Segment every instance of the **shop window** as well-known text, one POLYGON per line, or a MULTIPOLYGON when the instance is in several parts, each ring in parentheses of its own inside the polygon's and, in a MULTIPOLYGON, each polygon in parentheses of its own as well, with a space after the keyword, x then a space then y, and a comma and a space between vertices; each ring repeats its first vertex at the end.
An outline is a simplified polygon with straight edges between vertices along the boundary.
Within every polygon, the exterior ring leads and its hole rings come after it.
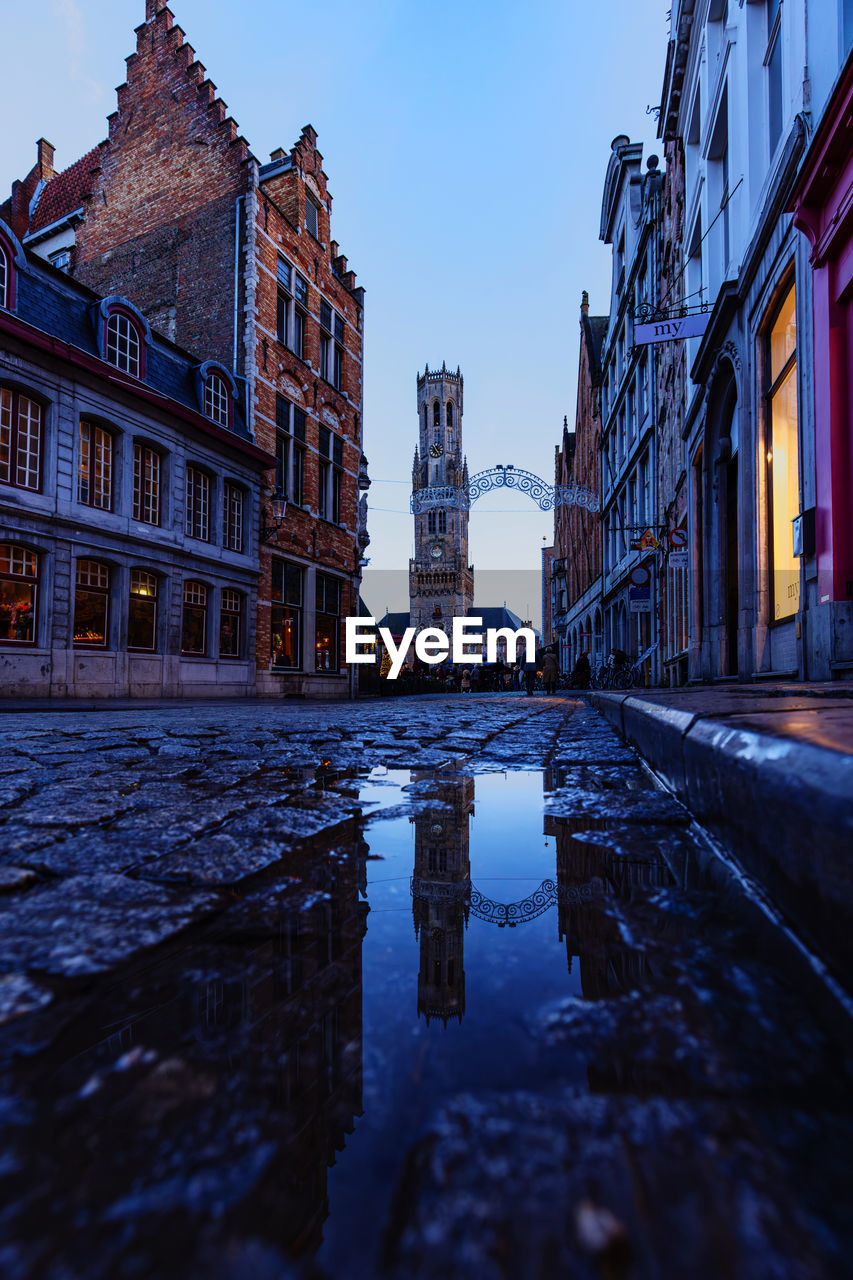
POLYGON ((39 558, 34 552, 13 544, 0 544, 0 643, 32 646, 36 643, 37 610, 39 577, 39 558))
POLYGON ((275 557, 272 562, 271 655, 272 669, 302 669, 302 651, 304 571, 301 567, 275 557))
POLYGON ((221 596, 219 648, 220 657, 236 659, 240 657, 241 649, 241 626, 243 597, 240 592, 233 589, 222 589, 221 596))
POLYGON ((108 639, 110 575, 109 566, 96 560, 81 559, 77 561, 74 610, 74 646, 82 648, 106 648, 108 639))
POLYGON ((795 289, 793 285, 784 300, 770 329, 767 343, 768 377, 768 490, 770 501, 771 559, 771 584, 774 620, 782 620, 795 614, 799 606, 799 561, 793 554, 792 520, 799 514, 799 476, 795 289))
POLYGON ((124 310, 114 310, 107 316, 105 328, 104 354, 106 361, 120 370, 138 378, 142 376, 143 366, 143 344, 138 326, 124 310))
POLYGON ((113 438, 110 432, 91 422, 80 420, 78 431, 77 503, 109 511, 112 505, 113 438))
POLYGON ((161 458, 159 453, 151 447, 135 443, 133 453, 133 490, 132 509, 133 519, 152 525, 160 525, 161 458))
POLYGON ((184 585, 181 652, 186 655, 201 656, 206 655, 207 639, 208 591, 206 584, 188 580, 184 585))
POLYGON ((276 396, 276 410, 277 435, 276 442, 276 488, 294 505, 301 506, 303 502, 304 455, 306 436, 306 418, 304 412, 281 395, 276 396))
POLYGON ((210 372, 205 380, 204 399, 204 409, 205 415, 218 425, 226 428, 230 427, 231 396, 229 388, 224 378, 216 372, 210 372))
POLYGON ((315 669, 319 671, 338 671, 340 663, 340 623, 341 601, 341 580, 326 574, 318 573, 316 577, 316 618, 315 669))
POLYGON ((130 573, 130 590, 128 612, 128 650, 140 652, 155 652, 157 648, 157 610, 159 581, 156 575, 146 570, 132 569, 130 573))
POLYGON ((4 387, 0 387, 0 482, 33 491, 39 491, 41 486, 41 464, 43 449, 43 413, 41 405, 24 394, 4 387))
POLYGON ((198 468, 188 465, 186 469, 186 500, 185 529, 186 535, 203 541, 210 541, 210 477, 198 468))
POLYGON ((244 501, 244 493, 243 489, 227 481, 224 486, 223 503, 223 546, 227 549, 237 552, 243 551, 244 501))

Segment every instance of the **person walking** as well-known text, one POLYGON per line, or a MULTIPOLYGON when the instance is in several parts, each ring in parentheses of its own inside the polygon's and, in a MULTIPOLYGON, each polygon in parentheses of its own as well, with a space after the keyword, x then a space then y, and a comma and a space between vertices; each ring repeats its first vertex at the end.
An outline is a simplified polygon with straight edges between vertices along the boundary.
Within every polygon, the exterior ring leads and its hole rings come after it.
POLYGON ((461 693, 471 693, 471 668, 465 667, 462 672, 461 679, 461 693))
POLYGON ((554 695, 556 691, 557 680, 559 673, 559 662, 552 646, 545 650, 543 658, 542 671, 544 692, 548 695, 554 695))
POLYGON ((537 662, 533 660, 525 662, 524 667, 524 675, 526 691, 527 696, 532 696, 534 692, 537 672, 537 662))

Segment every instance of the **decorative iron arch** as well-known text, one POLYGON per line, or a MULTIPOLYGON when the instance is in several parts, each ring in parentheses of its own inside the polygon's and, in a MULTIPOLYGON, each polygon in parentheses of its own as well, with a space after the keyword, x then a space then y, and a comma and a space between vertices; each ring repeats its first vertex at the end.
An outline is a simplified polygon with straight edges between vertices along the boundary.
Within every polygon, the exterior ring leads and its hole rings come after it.
POLYGON ((436 486, 415 490, 411 496, 410 507, 412 514, 419 514, 436 507, 453 507, 457 509, 468 509, 474 501, 485 494, 499 488, 511 488, 528 495, 544 511, 563 506, 576 505, 595 513, 600 507, 599 495, 591 488, 574 483, 552 486, 535 474, 511 465, 496 464, 493 468, 478 473, 470 478, 467 486, 436 486))
POLYGON ((558 903, 574 905, 590 901, 601 888, 600 881, 591 881, 580 885, 560 886, 554 880, 546 879, 526 898, 512 903, 501 903, 480 892, 472 882, 467 880, 460 883, 434 882, 413 876, 410 885, 412 896, 430 901, 453 901, 470 908, 470 913, 487 923, 495 924, 499 927, 511 927, 531 921, 558 903))

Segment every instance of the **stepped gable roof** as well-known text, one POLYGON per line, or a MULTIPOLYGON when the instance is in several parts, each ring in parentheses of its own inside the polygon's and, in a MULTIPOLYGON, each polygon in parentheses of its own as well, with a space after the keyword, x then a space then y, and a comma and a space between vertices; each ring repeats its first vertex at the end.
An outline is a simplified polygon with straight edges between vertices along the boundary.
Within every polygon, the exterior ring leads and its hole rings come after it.
POLYGON ((96 146, 75 162, 46 183, 39 198, 28 228, 28 235, 39 231, 80 208, 86 195, 91 192, 91 172, 100 165, 100 147, 96 146))

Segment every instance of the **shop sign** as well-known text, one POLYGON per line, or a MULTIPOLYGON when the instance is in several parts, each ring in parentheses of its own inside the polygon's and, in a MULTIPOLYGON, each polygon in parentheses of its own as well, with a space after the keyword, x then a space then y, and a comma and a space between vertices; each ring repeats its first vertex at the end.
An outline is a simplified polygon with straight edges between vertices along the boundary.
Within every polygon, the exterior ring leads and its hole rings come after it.
POLYGON ((648 345, 668 341, 679 340, 703 335, 708 325, 711 315, 710 311, 676 318, 660 319, 647 323, 635 324, 634 333, 634 345, 648 345))

